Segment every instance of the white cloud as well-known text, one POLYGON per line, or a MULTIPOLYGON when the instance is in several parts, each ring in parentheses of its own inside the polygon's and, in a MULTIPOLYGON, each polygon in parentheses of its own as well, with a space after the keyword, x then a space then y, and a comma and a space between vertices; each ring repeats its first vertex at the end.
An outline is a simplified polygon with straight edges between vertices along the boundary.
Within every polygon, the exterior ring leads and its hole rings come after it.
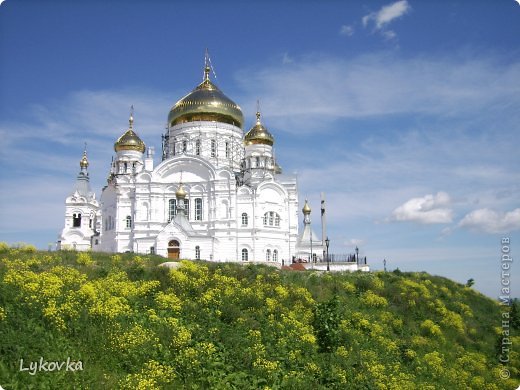
POLYGON ((349 25, 342 25, 340 29, 340 35, 348 36, 352 36, 354 33, 354 27, 349 25))
POLYGON ((407 0, 401 0, 396 2, 382 7, 379 11, 370 13, 362 18, 363 25, 366 26, 371 22, 375 23, 375 28, 379 30, 394 20, 402 16, 408 12, 411 8, 407 0))
POLYGON ((499 233, 506 233, 520 229, 520 208, 517 208, 509 212, 499 212, 486 208, 482 208, 473 211, 469 213, 459 222, 458 227, 467 228, 471 230, 494 234, 499 233))
POLYGON ((329 131, 335 128, 330 124, 338 119, 373 117, 382 115, 407 114, 433 115, 437 118, 465 116, 472 121, 481 120, 486 114, 493 115, 509 110, 507 115, 500 114, 500 123, 515 116, 512 107, 520 105, 520 88, 516 80, 520 79, 520 63, 507 64, 498 60, 484 60, 480 58, 436 58, 418 57, 406 59, 395 57, 386 53, 376 53, 347 60, 314 56, 297 60, 291 67, 273 66, 258 70, 247 69, 238 75, 238 81, 245 93, 244 98, 236 97, 243 107, 254 107, 258 96, 262 97, 264 116, 277 129, 297 134, 319 130, 329 131))
POLYGON ((282 59, 282 64, 290 64, 294 62, 294 61, 289 55, 286 51, 285 53, 284 51, 282 59))
POLYGON ((451 201, 449 195, 444 192, 439 192, 435 195, 431 194, 418 198, 412 198, 394 210, 390 219, 394 221, 411 221, 425 224, 452 223, 452 209, 445 207, 450 205, 451 201))
POLYGON ((385 40, 390 41, 396 39, 396 33, 392 30, 385 30, 387 31, 383 31, 382 34, 385 40))

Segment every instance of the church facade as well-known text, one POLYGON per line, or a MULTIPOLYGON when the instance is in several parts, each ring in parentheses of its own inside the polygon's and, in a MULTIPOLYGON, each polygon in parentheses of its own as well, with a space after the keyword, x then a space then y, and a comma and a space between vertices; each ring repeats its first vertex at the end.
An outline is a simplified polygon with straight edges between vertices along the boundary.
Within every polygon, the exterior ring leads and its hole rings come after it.
POLYGON ((153 253, 173 259, 200 259, 214 261, 262 261, 288 264, 295 259, 310 259, 312 253, 315 260, 322 259, 325 244, 312 231, 310 225, 310 208, 306 201, 302 211, 305 216, 303 233, 299 234, 299 202, 296 176, 283 174, 273 152, 274 137, 262 122, 261 113, 257 110, 255 124, 244 134, 244 118, 240 107, 225 95, 210 79, 210 67, 206 64, 202 82, 174 105, 169 112, 167 131, 162 135, 161 162, 154 166, 154 148, 145 146, 134 128, 134 116, 130 116, 128 128, 114 144, 115 155, 111 164, 107 182, 98 201, 89 186, 88 158, 85 150, 81 163, 75 191, 66 200, 65 226, 58 241, 58 247, 109 252, 153 253))

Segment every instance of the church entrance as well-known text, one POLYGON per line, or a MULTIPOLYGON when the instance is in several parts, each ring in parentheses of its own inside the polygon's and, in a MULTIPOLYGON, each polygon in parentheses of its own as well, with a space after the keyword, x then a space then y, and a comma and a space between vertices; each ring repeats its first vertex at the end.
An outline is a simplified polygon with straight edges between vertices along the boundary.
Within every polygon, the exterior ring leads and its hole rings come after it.
POLYGON ((180 245, 178 241, 176 240, 170 240, 168 244, 168 257, 169 259, 173 259, 175 260, 180 258, 180 245))

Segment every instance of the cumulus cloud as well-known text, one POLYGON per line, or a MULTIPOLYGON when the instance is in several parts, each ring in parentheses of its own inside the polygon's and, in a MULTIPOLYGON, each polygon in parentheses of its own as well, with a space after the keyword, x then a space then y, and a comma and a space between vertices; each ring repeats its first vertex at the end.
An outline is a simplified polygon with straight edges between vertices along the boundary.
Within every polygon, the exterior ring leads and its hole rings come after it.
POLYGON ((375 26, 378 30, 383 28, 391 22, 407 13, 411 8, 407 0, 401 0, 396 2, 382 7, 379 11, 370 13, 362 18, 363 25, 366 26, 370 23, 373 22, 375 26))
POLYGON ((486 208, 482 208, 473 211, 469 213, 459 222, 458 227, 467 228, 471 230, 493 234, 500 233, 506 233, 520 229, 520 208, 517 208, 509 212, 499 212, 486 208))
POLYGON ((450 198, 448 194, 444 192, 438 192, 436 195, 430 194, 417 198, 412 198, 394 210, 390 219, 394 221, 411 221, 426 224, 448 223, 452 222, 452 210, 446 206, 450 206, 450 198))
POLYGON ((342 25, 340 29, 340 35, 348 36, 352 36, 354 33, 354 27, 349 25, 342 25))

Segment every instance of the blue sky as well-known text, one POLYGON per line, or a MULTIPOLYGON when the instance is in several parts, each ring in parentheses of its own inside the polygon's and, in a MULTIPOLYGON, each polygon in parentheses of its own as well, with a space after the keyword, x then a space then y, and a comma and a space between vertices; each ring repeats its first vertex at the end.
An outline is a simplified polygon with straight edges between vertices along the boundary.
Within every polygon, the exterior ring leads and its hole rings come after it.
MULTIPOLYGON (((333 252, 351 252, 357 244, 374 269, 381 269, 386 258, 388 268, 439 274, 461 282, 475 278, 475 288, 490 296, 498 296, 500 285, 500 238, 510 237, 513 257, 520 252, 520 45, 520 5, 513 0, 431 1, 275 1, 168 2, 164 1, 45 1, 6 0, 0 6, 0 241, 33 243, 42 249, 54 242, 63 226, 64 200, 73 187, 84 142, 88 142, 91 181, 98 194, 106 180, 115 139, 126 129, 130 104, 135 106, 135 128, 147 145, 159 148, 169 108, 201 80, 204 50, 209 48, 219 87, 243 108, 247 129, 254 124, 255 101, 260 98, 264 122, 276 138, 276 155, 285 172, 298 174, 301 201, 308 197, 314 210, 314 229, 318 231, 319 193, 325 191, 328 207, 328 230, 333 252)), ((520 265, 513 264, 513 296, 520 296, 520 265)))

